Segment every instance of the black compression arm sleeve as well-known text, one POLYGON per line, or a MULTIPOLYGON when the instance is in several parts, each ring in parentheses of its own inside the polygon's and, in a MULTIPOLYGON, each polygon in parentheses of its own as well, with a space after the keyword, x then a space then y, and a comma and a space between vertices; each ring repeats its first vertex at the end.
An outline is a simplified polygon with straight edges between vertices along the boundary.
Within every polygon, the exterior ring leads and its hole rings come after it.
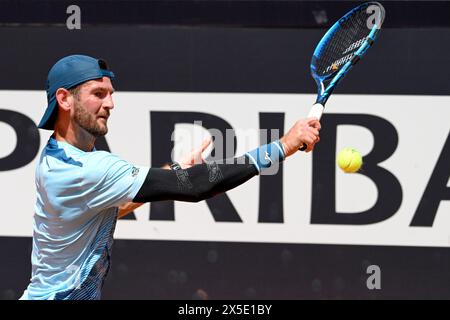
POLYGON ((142 186, 133 200, 133 202, 146 202, 166 200, 174 200, 196 202, 203 200, 236 187, 259 173, 256 167, 249 161, 247 157, 243 156, 244 157, 232 159, 232 163, 225 162, 224 164, 218 164, 214 162, 196 165, 188 169, 180 169, 175 171, 156 168, 151 168, 142 186))

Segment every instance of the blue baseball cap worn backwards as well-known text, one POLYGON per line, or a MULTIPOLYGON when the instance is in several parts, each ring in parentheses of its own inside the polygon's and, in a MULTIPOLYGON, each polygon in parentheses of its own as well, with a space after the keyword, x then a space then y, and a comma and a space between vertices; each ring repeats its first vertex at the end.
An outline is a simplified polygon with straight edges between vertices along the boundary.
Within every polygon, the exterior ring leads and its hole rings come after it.
POLYGON ((84 55, 70 55, 59 60, 49 71, 47 79, 47 96, 48 106, 37 128, 53 130, 58 110, 56 96, 56 91, 60 88, 70 89, 84 82, 105 77, 109 77, 112 81, 114 78, 114 73, 108 70, 105 61, 84 55))

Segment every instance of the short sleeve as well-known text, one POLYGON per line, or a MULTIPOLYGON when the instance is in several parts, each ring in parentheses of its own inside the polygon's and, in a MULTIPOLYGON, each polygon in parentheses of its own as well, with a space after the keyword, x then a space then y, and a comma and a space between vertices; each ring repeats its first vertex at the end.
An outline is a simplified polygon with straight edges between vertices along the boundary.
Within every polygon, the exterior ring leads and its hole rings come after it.
POLYGON ((102 151, 95 151, 90 155, 88 160, 84 162, 83 179, 82 191, 86 205, 92 209, 104 209, 112 207, 117 207, 133 199, 143 184, 148 173, 150 167, 141 167, 133 165, 108 152, 102 151))

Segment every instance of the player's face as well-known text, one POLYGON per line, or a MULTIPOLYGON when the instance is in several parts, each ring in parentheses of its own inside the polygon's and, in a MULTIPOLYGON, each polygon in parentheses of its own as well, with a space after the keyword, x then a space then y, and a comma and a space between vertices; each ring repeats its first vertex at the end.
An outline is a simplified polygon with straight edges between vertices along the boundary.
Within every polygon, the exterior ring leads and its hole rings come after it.
POLYGON ((80 89, 78 96, 74 101, 74 120, 79 126, 87 131, 95 137, 103 136, 108 132, 107 121, 110 115, 110 110, 114 108, 114 105, 112 97, 114 90, 111 81, 108 77, 102 77, 104 78, 89 81, 83 84, 80 89))

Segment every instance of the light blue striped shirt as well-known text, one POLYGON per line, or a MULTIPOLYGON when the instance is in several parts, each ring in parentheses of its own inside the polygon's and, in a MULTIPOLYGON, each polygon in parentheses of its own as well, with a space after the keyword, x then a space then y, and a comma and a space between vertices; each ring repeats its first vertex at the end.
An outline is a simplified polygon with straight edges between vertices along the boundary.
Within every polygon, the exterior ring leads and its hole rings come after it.
POLYGON ((50 138, 40 157, 36 170, 37 202, 36 200, 33 230, 32 270, 31 282, 20 299, 99 299, 102 286, 110 265, 110 258, 114 232, 119 206, 133 199, 142 185, 149 171, 149 167, 136 167, 108 152, 100 151, 85 152, 67 143, 50 138))

